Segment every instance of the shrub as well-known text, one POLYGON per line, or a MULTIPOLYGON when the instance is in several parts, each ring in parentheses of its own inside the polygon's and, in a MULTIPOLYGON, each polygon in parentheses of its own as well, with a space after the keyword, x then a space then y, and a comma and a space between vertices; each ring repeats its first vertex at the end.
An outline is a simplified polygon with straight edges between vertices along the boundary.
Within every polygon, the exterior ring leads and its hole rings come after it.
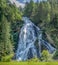
POLYGON ((36 57, 33 58, 27 61, 30 62, 36 62, 41 61, 36 57))
POLYGON ((12 57, 13 59, 13 54, 11 54, 3 57, 2 56, 2 60, 0 61, 7 62, 11 61, 12 57))
POLYGON ((47 62, 48 61, 52 61, 52 55, 50 54, 49 53, 47 50, 44 50, 42 53, 42 55, 41 60, 47 62))
POLYGON ((54 55, 53 57, 54 59, 58 59, 58 50, 57 50, 54 55))

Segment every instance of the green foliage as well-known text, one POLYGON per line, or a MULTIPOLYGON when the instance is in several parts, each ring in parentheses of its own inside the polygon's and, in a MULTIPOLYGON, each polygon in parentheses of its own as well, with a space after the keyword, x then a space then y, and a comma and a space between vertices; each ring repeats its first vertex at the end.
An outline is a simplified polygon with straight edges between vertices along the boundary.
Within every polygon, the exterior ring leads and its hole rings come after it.
MULTIPOLYGON (((37 25, 41 28, 41 30, 43 30, 43 32, 44 34, 43 35, 45 35, 45 38, 44 39, 50 42, 50 43, 52 43, 53 46, 55 46, 55 48, 57 48, 58 49, 58 0, 47 0, 47 1, 45 1, 43 0, 42 2, 39 3, 33 3, 32 5, 31 2, 30 3, 27 3, 27 5, 26 4, 25 11, 24 12, 25 14, 23 14, 27 16, 26 14, 30 14, 29 18, 37 25), (27 11, 31 11, 31 15, 30 12, 27 11), (31 6, 34 6, 31 8, 31 6), (29 4, 31 4, 31 6, 29 4), (31 11, 31 9, 33 10, 31 11), (27 7, 27 8, 26 7, 27 7)), ((58 53, 58 52, 57 53, 58 53)), ((56 57, 57 57, 57 56, 56 57)))
MULTIPOLYGON (((0 0, 0 61, 10 61, 12 57, 12 55, 11 55, 15 50, 17 46, 18 38, 20 29, 22 25, 22 20, 21 22, 22 17, 22 13, 19 9, 21 8, 18 9, 15 5, 16 4, 12 5, 11 3, 8 3, 8 0, 0 0)), ((54 46, 58 49, 58 0, 51 0, 43 1, 39 3, 34 3, 33 0, 31 0, 30 3, 26 3, 26 5, 24 9, 24 16, 26 16, 30 18, 35 24, 40 26, 43 31, 44 29, 43 33, 45 33, 46 37, 45 39, 48 40, 51 44, 52 42, 54 46)), ((45 50, 42 52, 42 56, 41 60, 44 61, 51 61, 52 60, 52 56, 48 53, 49 52, 45 50)), ((54 56, 54 59, 58 59, 58 52, 57 50, 54 56)), ((34 58, 29 61, 40 61, 36 58, 34 58)))
MULTIPOLYGON (((12 24, 17 24, 16 28, 21 27, 19 26, 18 26, 17 22, 18 22, 22 23, 20 22, 21 20, 21 16, 22 14, 16 6, 9 3, 8 4, 8 0, 0 0, 0 61, 3 59, 5 59, 5 61, 8 60, 4 58, 4 57, 13 53, 15 51, 13 51, 15 46, 14 45, 13 43, 15 43, 12 33, 13 31, 14 33, 13 27, 15 26, 12 24)), ((20 30, 18 28, 18 31, 16 29, 15 31, 17 32, 20 30)))
POLYGON ((53 57, 54 59, 58 60, 58 50, 57 50, 53 57))
POLYGON ((24 11, 24 15, 28 17, 30 17, 33 11, 34 5, 34 4, 33 0, 31 0, 30 3, 26 3, 26 6, 24 11))
POLYGON ((52 61, 52 55, 50 54, 49 53, 47 50, 44 50, 42 53, 42 55, 41 60, 46 62, 51 61, 52 61))
MULTIPOLYGON (((7 55, 5 54, 10 54, 11 53, 13 49, 12 50, 12 46, 10 38, 10 25, 8 21, 7 20, 3 14, 1 22, 1 30, 0 41, 1 45, 0 43, 0 53, 1 57, 7 55)), ((1 58, 0 57, 0 59, 1 59, 1 58)))
POLYGON ((51 8, 49 2, 42 2, 38 4, 40 5, 36 8, 39 9, 37 11, 37 15, 34 17, 39 17, 35 20, 39 23, 40 19, 43 23, 46 23, 50 21, 50 10, 51 8))
POLYGON ((30 62, 39 62, 40 60, 39 59, 35 57, 36 58, 33 58, 29 60, 26 61, 30 62))
POLYGON ((13 54, 12 54, 2 57, 1 61, 6 62, 8 62, 12 60, 13 56, 13 54))

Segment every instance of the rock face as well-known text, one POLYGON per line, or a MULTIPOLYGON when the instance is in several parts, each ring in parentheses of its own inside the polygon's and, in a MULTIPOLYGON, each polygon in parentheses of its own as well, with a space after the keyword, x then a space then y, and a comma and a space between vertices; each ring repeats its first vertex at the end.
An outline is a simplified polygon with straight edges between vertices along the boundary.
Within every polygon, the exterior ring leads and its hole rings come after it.
POLYGON ((21 3, 25 3, 27 1, 25 0, 16 0, 19 1, 21 3))
POLYGON ((31 0, 16 0, 19 1, 21 3, 31 2, 29 1, 31 0))
POLYGON ((41 57, 41 45, 45 46, 47 50, 51 53, 53 53, 55 50, 56 49, 49 44, 49 43, 42 39, 42 31, 39 29, 41 28, 39 28, 30 21, 27 17, 24 17, 22 18, 24 22, 23 28, 22 26, 21 31, 19 36, 18 47, 16 53, 16 60, 21 61, 27 61, 25 60, 30 59, 34 57, 39 57, 37 58, 41 57), (36 40, 38 40, 37 42, 36 44, 36 40))

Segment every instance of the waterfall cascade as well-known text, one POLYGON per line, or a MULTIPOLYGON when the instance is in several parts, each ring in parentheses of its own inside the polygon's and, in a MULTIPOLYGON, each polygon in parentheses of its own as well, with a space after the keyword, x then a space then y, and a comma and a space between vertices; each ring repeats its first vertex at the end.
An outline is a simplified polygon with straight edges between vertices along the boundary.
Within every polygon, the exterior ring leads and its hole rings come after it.
POLYGON ((47 50, 51 53, 53 53, 55 50, 55 48, 51 46, 48 42, 42 39, 42 32, 39 27, 38 27, 32 23, 29 19, 30 18, 24 17, 22 18, 24 22, 23 28, 22 26, 19 37, 18 46, 16 53, 16 60, 20 61, 24 61, 31 58, 35 57, 39 57, 37 58, 41 57, 41 47, 42 45, 46 47, 47 50), (38 40, 38 44, 37 42, 36 44, 36 40, 38 40), (35 45, 37 44, 37 46, 35 45))

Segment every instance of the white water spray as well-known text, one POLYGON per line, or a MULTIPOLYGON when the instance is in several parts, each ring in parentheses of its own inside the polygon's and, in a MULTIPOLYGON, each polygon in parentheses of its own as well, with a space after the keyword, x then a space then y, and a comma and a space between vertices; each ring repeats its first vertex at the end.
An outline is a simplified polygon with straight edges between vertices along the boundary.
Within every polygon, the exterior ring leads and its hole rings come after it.
POLYGON ((22 26, 21 31, 19 37, 18 47, 16 53, 16 60, 20 61, 24 61, 28 59, 32 58, 36 56, 37 57, 41 57, 41 45, 45 46, 50 53, 53 53, 55 50, 56 49, 49 44, 49 43, 42 39, 42 32, 39 27, 38 27, 32 23, 29 19, 30 18, 24 17, 22 18, 24 22, 23 28, 22 26), (38 48, 34 45, 37 44, 37 43, 35 43, 37 39, 38 40, 38 48))

